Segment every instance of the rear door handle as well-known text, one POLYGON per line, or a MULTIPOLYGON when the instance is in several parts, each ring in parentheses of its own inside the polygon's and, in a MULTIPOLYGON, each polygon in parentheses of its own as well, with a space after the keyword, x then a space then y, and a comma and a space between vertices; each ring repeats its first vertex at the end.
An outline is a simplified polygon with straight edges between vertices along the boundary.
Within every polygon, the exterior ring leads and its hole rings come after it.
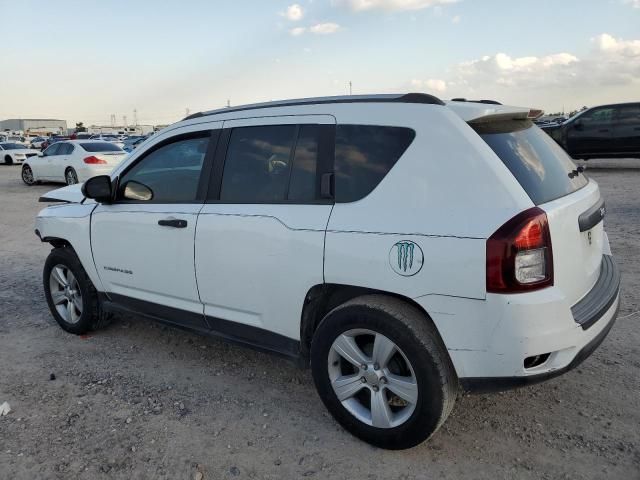
POLYGON ((599 132, 604 133, 610 132, 609 131, 609 129, 600 129, 599 132))
POLYGON ((188 221, 181 219, 177 219, 169 218, 167 219, 162 219, 158 221, 158 225, 176 228, 186 228, 188 223, 186 222, 188 221))

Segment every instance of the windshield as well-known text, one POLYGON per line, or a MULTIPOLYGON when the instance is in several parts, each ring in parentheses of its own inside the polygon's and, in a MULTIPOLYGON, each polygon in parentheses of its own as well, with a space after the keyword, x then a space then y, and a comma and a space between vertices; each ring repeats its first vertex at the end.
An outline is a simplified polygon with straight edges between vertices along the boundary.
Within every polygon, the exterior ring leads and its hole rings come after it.
POLYGON ((123 150, 118 146, 114 144, 106 142, 88 142, 84 143, 79 144, 85 151, 90 152, 123 152, 123 150))
POLYGON ((576 166, 564 150, 548 135, 530 121, 518 120, 480 123, 471 125, 503 162, 536 205, 542 204, 572 193, 586 185, 588 181, 583 174, 574 173, 576 166))

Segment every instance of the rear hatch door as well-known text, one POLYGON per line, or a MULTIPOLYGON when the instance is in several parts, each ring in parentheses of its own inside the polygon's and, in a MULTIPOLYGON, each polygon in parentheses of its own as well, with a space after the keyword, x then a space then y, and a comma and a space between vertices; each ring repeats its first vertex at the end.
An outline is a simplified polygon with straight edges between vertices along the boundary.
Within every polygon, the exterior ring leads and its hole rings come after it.
POLYGON ((528 118, 518 115, 507 116, 499 115, 495 117, 475 120, 469 123, 503 162, 535 204, 546 212, 550 228, 553 254, 554 284, 564 293, 571 306, 588 293, 598 278, 603 253, 608 253, 603 224, 605 210, 597 183, 587 178, 584 172, 580 171, 562 148, 528 118))

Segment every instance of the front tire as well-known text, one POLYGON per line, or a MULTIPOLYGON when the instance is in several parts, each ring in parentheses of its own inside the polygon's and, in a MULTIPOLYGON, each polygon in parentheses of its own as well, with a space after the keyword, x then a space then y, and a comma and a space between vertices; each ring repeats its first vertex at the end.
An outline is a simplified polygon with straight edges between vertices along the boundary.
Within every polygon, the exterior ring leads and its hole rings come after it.
POLYGON ((6 155, 4 159, 6 165, 11 165, 13 164, 13 160, 11 156, 10 155, 6 155))
POLYGON ((68 247, 63 247, 52 250, 45 263, 43 274, 43 281, 46 299, 52 314, 57 322, 65 331, 76 334, 83 334, 96 329, 105 324, 106 317, 100 309, 96 290, 74 251, 68 247))
POLYGON ((458 381, 447 352, 432 322, 417 308, 398 299, 381 295, 369 295, 354 299, 332 310, 321 322, 314 335, 311 348, 311 364, 314 381, 323 403, 341 425, 355 436, 373 445, 388 449, 403 449, 412 447, 428 439, 443 423, 453 408, 458 390, 458 381))
POLYGON ((73 185, 78 183, 78 179, 77 174, 73 168, 71 167, 70 167, 66 169, 65 174, 65 180, 67 185, 73 185))
POLYGON ((22 170, 21 177, 23 181, 26 185, 31 186, 35 184, 36 182, 34 177, 33 172, 29 165, 23 165, 22 170))

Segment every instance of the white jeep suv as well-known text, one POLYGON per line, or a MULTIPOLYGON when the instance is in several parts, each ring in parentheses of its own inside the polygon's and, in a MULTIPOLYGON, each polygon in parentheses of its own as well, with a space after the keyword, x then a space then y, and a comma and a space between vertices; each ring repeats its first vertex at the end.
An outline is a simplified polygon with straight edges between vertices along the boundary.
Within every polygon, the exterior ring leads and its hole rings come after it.
POLYGON ((114 309, 133 312, 194 331, 274 352, 311 366, 316 387, 327 408, 348 431, 374 445, 394 449, 411 447, 431 436, 446 419, 459 392, 498 390, 545 380, 575 367, 600 344, 613 325, 619 304, 620 273, 612 259, 603 223, 605 208, 598 188, 550 137, 532 123, 538 112, 486 102, 443 101, 425 94, 317 98, 259 104, 194 114, 155 135, 107 176, 94 177, 84 184, 50 192, 44 200, 69 201, 40 211, 36 234, 54 247, 44 266, 44 287, 51 312, 62 328, 77 335, 100 325, 114 309))

